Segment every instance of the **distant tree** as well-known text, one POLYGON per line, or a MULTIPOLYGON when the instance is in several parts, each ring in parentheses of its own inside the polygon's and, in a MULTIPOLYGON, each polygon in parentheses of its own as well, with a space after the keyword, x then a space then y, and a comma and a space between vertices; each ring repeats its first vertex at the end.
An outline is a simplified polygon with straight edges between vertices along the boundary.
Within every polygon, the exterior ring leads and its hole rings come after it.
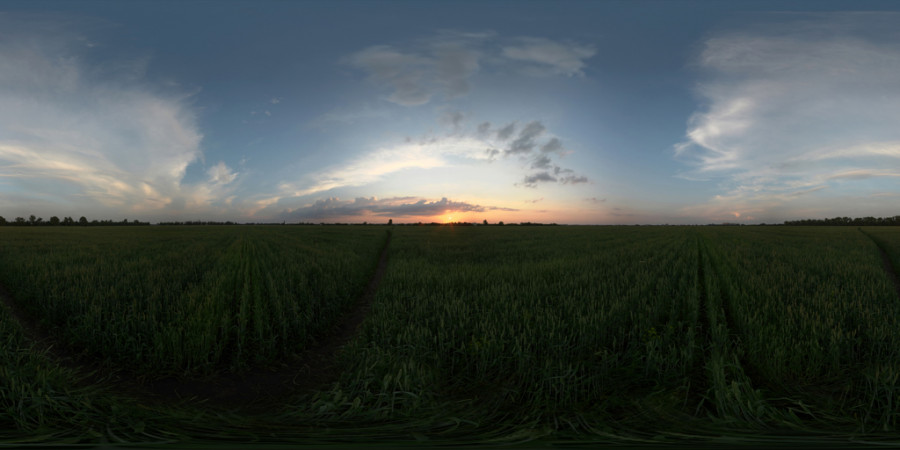
POLYGON ((51 216, 49 223, 52 226, 56 226, 60 225, 60 219, 56 216, 51 216))
POLYGON ((20 217, 16 217, 15 222, 16 225, 18 226, 22 226, 26 224, 26 220, 24 218, 20 217))
POLYGON ((488 225, 488 221, 486 219, 483 221, 483 225, 488 225))
POLYGON ((88 221, 85 216, 81 216, 79 220, 79 224, 82 226, 86 226, 88 225, 88 221))
POLYGON ((388 225, 392 225, 393 224, 392 219, 389 219, 388 224, 388 225))
POLYGON ((4 217, 0 216, 0 226, 4 226, 7 225, 7 221, 4 217))
POLYGON ((34 223, 34 224, 39 226, 41 225, 45 225, 46 223, 42 218, 38 217, 34 223))
POLYGON ((499 221, 498 224, 499 225, 501 226, 505 224, 504 223, 503 221, 499 221))
POLYGON ((33 215, 30 215, 28 220, 30 225, 35 225, 36 221, 36 216, 32 214, 33 215))
POLYGON ((62 224, 65 226, 70 226, 74 224, 75 223, 72 217, 68 217, 68 216, 63 219, 62 224))

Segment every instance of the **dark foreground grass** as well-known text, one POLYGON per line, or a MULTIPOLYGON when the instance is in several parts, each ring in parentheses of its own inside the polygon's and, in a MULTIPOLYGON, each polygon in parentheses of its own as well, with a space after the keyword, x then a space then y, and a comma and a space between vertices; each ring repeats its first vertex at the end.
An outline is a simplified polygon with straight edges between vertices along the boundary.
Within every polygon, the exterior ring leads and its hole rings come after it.
MULTIPOLYGON (((112 381, 58 363, 55 356, 29 341, 7 310, 0 310, 0 444, 162 446, 194 447, 249 446, 278 448, 300 444, 345 447, 397 446, 630 447, 697 445, 712 447, 897 445, 898 392, 897 299, 873 242, 856 229, 627 227, 395 227, 387 271, 361 333, 338 355, 343 373, 328 389, 288 397, 255 414, 213 407, 199 400, 161 403, 124 392, 112 381)), ((224 232, 211 240, 222 254, 211 262, 181 262, 199 270, 198 281, 210 273, 237 273, 253 287, 264 275, 266 252, 302 256, 325 266, 345 253, 317 251, 333 247, 373 257, 384 240, 385 227, 328 228, 318 248, 312 234, 302 238, 270 227, 244 232, 240 246, 224 232), (225 271, 220 266, 223 255, 232 258, 225 271)), ((30 242, 2 234, 6 247, 36 245, 43 232, 59 268, 73 254, 65 235, 34 229, 30 242)), ((366 274, 374 261, 343 267, 366 274)), ((250 323, 247 329, 284 326, 277 322, 250 323)), ((217 254, 199 246, 183 257, 217 254)), ((227 296, 240 317, 241 295, 227 296)), ((138 248, 122 257, 133 269, 138 248)), ((176 233, 168 237, 183 246, 191 242, 176 233)), ((900 240, 884 229, 884 241, 900 240)), ((197 292, 197 284, 186 283, 186 292, 197 292)))

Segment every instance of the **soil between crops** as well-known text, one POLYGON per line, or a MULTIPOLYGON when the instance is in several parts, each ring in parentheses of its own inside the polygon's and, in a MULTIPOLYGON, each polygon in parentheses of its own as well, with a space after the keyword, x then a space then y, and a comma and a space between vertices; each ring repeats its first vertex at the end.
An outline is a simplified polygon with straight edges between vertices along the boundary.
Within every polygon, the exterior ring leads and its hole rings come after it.
POLYGON ((329 332, 321 336, 303 352, 294 356, 277 368, 253 369, 247 372, 223 374, 200 379, 167 378, 148 380, 138 374, 121 372, 107 373, 95 362, 75 354, 51 336, 38 321, 21 308, 9 291, 0 284, 0 301, 22 327, 27 338, 34 342, 39 350, 44 350, 61 365, 75 369, 83 374, 82 384, 112 384, 114 391, 164 403, 187 401, 223 408, 250 411, 268 411, 284 402, 285 397, 312 392, 337 380, 341 373, 336 360, 340 349, 356 336, 359 327, 368 314, 387 265, 387 257, 392 235, 389 230, 374 272, 362 294, 329 332))

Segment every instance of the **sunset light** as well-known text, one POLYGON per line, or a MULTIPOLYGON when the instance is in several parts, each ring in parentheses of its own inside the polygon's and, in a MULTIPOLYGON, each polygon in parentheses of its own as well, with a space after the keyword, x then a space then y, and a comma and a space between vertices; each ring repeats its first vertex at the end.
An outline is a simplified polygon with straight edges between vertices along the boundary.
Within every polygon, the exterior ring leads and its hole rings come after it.
POLYGON ((0 446, 191 448, 521 448, 900 447, 900 1, 893 0, 0 0, 0 412, 0 446))
POLYGON ((781 10, 775 2, 539 2, 429 3, 427 15, 403 2, 226 2, 215 5, 190 1, 159 7, 153 2, 46 2, 0 3, 0 213, 7 217, 49 216, 128 217, 152 222, 176 220, 299 223, 455 222, 554 222, 574 224, 690 224, 731 221, 747 224, 833 216, 891 216, 900 198, 900 152, 897 11, 846 11, 821 5, 806 14, 803 1, 781 10))

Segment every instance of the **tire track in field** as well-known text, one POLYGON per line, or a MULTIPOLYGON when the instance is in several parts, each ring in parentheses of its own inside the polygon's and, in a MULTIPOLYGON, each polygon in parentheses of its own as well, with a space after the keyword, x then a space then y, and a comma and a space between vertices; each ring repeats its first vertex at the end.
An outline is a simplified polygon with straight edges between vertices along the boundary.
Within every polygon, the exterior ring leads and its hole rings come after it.
POLYGON ((72 368, 80 368, 71 355, 65 351, 63 347, 56 345, 56 340, 26 311, 20 306, 13 296, 5 286, 0 285, 0 304, 9 314, 14 322, 18 323, 27 340, 31 341, 34 345, 37 351, 46 353, 56 360, 62 366, 72 368))
POLYGON ((698 353, 694 360, 689 388, 689 396, 698 400, 695 413, 701 409, 706 401, 706 393, 711 387, 711 381, 706 369, 707 361, 706 355, 712 345, 712 341, 707 306, 708 296, 706 280, 706 275, 704 269, 703 255, 704 251, 701 244, 701 238, 698 234, 697 239, 697 281, 698 285, 697 294, 698 307, 697 322, 699 343, 698 348, 698 353))
POLYGON ((714 264, 715 259, 701 243, 702 237, 698 241, 698 274, 716 280, 716 292, 710 292, 705 284, 702 292, 706 300, 705 316, 708 332, 705 336, 709 345, 705 360, 708 399, 712 404, 712 409, 720 418, 729 420, 740 419, 747 425, 762 426, 764 422, 776 415, 772 405, 757 387, 762 387, 768 390, 772 387, 748 360, 747 355, 738 348, 741 343, 731 305, 731 297, 720 273, 721 269, 714 264), (710 272, 704 269, 708 261, 710 272))
POLYGON ((161 399, 198 399, 215 406, 253 410, 264 410, 283 403, 287 396, 311 392, 324 387, 337 380, 340 375, 340 369, 337 364, 337 356, 342 347, 357 335, 359 326, 368 315, 377 290, 387 266, 387 257, 392 235, 390 229, 383 247, 379 255, 376 268, 363 293, 343 316, 338 321, 330 333, 321 337, 297 357, 275 370, 255 370, 243 373, 196 380, 165 379, 152 381, 142 387, 152 395, 161 399))
POLYGON ((900 277, 898 277, 897 270, 890 256, 884 247, 883 243, 873 236, 860 228, 857 229, 869 238, 877 247, 881 255, 883 268, 893 284, 898 296, 900 296, 900 277))
POLYGON ((275 369, 258 369, 238 374, 225 374, 199 379, 166 378, 147 381, 137 374, 121 371, 105 374, 89 360, 74 359, 57 345, 58 341, 21 309, 7 289, 0 286, 0 299, 15 321, 21 325, 27 338, 38 345, 38 350, 46 350, 60 365, 72 368, 84 375, 79 383, 85 385, 110 385, 113 392, 167 404, 174 402, 190 401, 228 409, 240 409, 248 411, 265 411, 283 405, 286 397, 310 392, 324 387, 337 380, 341 372, 337 364, 337 356, 342 347, 357 335, 359 327, 368 314, 387 265, 387 256, 393 233, 389 230, 375 269, 363 293, 337 322, 331 332, 321 337, 300 354, 275 369))

